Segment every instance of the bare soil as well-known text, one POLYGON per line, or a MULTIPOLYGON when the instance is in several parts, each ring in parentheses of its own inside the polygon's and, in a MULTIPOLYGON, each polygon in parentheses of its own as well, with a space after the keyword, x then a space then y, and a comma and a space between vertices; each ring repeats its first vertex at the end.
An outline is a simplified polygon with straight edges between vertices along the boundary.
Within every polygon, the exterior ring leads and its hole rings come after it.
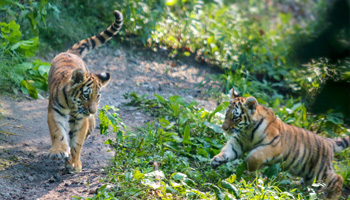
MULTIPOLYGON (((75 196, 82 197, 91 197, 95 194, 98 187, 103 185, 104 169, 108 164, 115 153, 104 144, 107 138, 114 138, 113 134, 107 137, 100 134, 98 127, 86 141, 83 148, 82 158, 83 170, 75 174, 70 174, 65 171, 63 161, 51 160, 46 157, 51 145, 48 127, 46 122, 48 98, 34 100, 25 96, 16 97, 0 96, 0 199, 71 199, 75 196)), ((205 94, 206 88, 194 87, 209 75, 217 73, 217 69, 198 63, 192 58, 185 58, 180 61, 171 60, 167 56, 167 52, 161 50, 156 52, 140 48, 134 49, 124 46, 117 48, 110 45, 94 51, 86 56, 85 60, 91 71, 96 73, 106 71, 111 72, 112 80, 102 92, 102 99, 99 108, 106 104, 118 107, 120 115, 126 125, 132 127, 140 126, 153 119, 137 108, 125 106, 125 101, 123 94, 134 91, 139 95, 146 94, 150 95, 157 94, 167 97, 171 95, 179 95, 190 101, 195 100, 203 107, 212 110, 216 107, 216 102, 209 100, 205 94)), ((50 53, 46 59, 50 61, 55 56, 50 53)))

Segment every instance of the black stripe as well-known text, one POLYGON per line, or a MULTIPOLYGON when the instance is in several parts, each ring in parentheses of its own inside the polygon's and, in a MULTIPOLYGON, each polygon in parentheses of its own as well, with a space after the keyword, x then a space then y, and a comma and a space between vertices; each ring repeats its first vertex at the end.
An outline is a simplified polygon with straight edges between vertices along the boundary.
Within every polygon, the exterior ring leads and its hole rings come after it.
MULTIPOLYGON (((308 148, 310 147, 309 140, 308 136, 307 139, 306 137, 307 141, 308 142, 304 143, 304 148, 302 156, 297 164, 297 166, 303 165, 302 169, 304 169, 305 169, 304 160, 308 159, 306 158, 308 157, 305 157, 307 149, 308 148)), ((305 130, 303 129, 301 129, 302 132, 300 133, 302 138, 302 140, 300 141, 304 142, 305 138, 304 140, 304 136, 305 130)), ((303 171, 305 170, 301 170, 303 171)))
MULTIPOLYGON (((277 139, 278 139, 280 135, 275 136, 271 141, 270 139, 270 142, 260 145, 262 146, 270 145, 277 139)), ((276 146, 276 145, 275 144, 275 146, 276 146)))
POLYGON ((114 28, 118 30, 121 28, 121 24, 119 23, 115 23, 111 26, 114 28))
MULTIPOLYGON (((92 81, 85 86, 86 87, 90 87, 93 83, 93 81, 92 81)), ((83 92, 83 88, 81 88, 82 93, 83 92)))
POLYGON ((58 125, 59 124, 63 129, 65 129, 64 124, 61 123, 63 122, 56 121, 58 125))
POLYGON ((238 136, 235 136, 233 137, 240 146, 242 153, 243 151, 243 146, 241 142, 237 137, 238 136))
POLYGON ((345 144, 345 148, 349 146, 348 142, 347 142, 346 138, 342 138, 342 139, 345 144))
POLYGON ((97 39, 98 38, 101 43, 104 43, 106 39, 101 35, 96 35, 97 39))
POLYGON ((85 48, 81 46, 81 47, 78 48, 79 52, 80 56, 81 55, 85 48))
POLYGON ((88 42, 88 39, 85 39, 84 42, 86 43, 82 44, 83 47, 88 49, 89 51, 90 47, 90 46, 88 42))
POLYGON ((337 146, 342 146, 340 147, 344 148, 344 144, 340 141, 336 141, 337 146))
POLYGON ((263 132, 266 132, 267 128, 278 118, 276 116, 272 121, 268 123, 268 124, 263 132))
POLYGON ((263 121, 265 119, 261 119, 258 123, 257 125, 253 130, 251 134, 251 141, 253 141, 255 132, 259 127, 263 121))
POLYGON ((238 156, 237 152, 234 148, 234 146, 231 142, 231 146, 232 150, 235 154, 235 156, 232 160, 236 159, 238 156))
POLYGON ((75 144, 81 147, 82 145, 78 143, 75 144))
POLYGON ((80 118, 76 118, 71 116, 71 117, 68 122, 70 123, 68 124, 76 123, 76 121, 79 121, 83 119, 84 118, 78 117, 80 118))
POLYGON ((59 95, 58 94, 59 90, 57 90, 54 98, 55 100, 55 105, 56 105, 61 108, 64 109, 65 107, 61 104, 60 103, 58 97, 59 95))
MULTIPOLYGON (((319 152, 320 151, 316 150, 316 154, 317 152, 316 156, 312 156, 312 159, 310 163, 310 168, 308 172, 308 174, 312 175, 313 177, 314 175, 314 173, 311 174, 311 173, 316 165, 319 157, 319 152)), ((312 133, 313 136, 316 144, 315 147, 316 145, 316 149, 318 149, 320 145, 319 144, 318 138, 317 138, 316 134, 312 133)))
POLYGON ((261 144, 261 143, 266 137, 266 135, 256 143, 255 142, 254 146, 261 144))
POLYGON ((68 101, 66 91, 66 86, 64 86, 62 90, 63 90, 63 92, 65 100, 66 105, 68 106, 68 101))
POLYGON ((74 152, 76 152, 76 151, 75 147, 71 147, 74 152))
POLYGON ((66 116, 57 109, 58 108, 52 107, 54 111, 60 115, 61 117, 65 117, 66 116))
POLYGON ((293 162, 289 163, 290 167, 295 167, 293 165, 297 160, 299 156, 299 151, 300 151, 299 147, 299 143, 297 143, 297 146, 295 148, 297 149, 295 153, 294 154, 293 159, 292 157, 292 161, 293 162))
POLYGON ((78 131, 75 130, 70 130, 69 133, 70 138, 74 137, 76 132, 78 131))
POLYGON ((325 145, 324 143, 320 143, 322 144, 322 149, 321 147, 322 153, 320 153, 324 155, 322 155, 322 159, 320 163, 319 164, 320 168, 318 172, 316 177, 317 177, 318 180, 320 177, 320 173, 325 169, 322 169, 326 166, 327 166, 325 162, 327 161, 325 161, 327 158, 327 154, 326 150, 328 149, 325 149, 325 145))
POLYGON ((105 34, 109 37, 112 37, 113 35, 113 33, 112 33, 107 30, 105 30, 104 33, 105 34))
MULTIPOLYGON (((310 161, 309 161, 312 151, 311 149, 313 148, 309 148, 308 151, 309 149, 307 157, 305 159, 304 166, 303 164, 302 171, 305 172, 305 169, 307 165, 310 161)), ((309 135, 307 131, 305 131, 307 138, 307 143, 308 147, 311 147, 310 138, 310 133, 309 135)))
POLYGON ((95 40, 91 38, 90 39, 90 40, 92 48, 95 48, 96 44, 95 40))
POLYGON ((330 183, 326 186, 328 187, 332 186, 336 181, 337 178, 333 178, 331 182, 328 182, 330 183))
POLYGON ((293 145, 292 144, 288 150, 288 151, 287 155, 286 155, 284 160, 287 161, 290 155, 291 151, 295 149, 295 147, 297 140, 296 134, 294 134, 294 140, 291 142, 294 142, 293 145))
POLYGON ((119 31, 118 30, 112 26, 110 26, 110 29, 115 32, 119 31))
POLYGON ((61 141, 65 140, 64 139, 64 136, 62 136, 61 141))

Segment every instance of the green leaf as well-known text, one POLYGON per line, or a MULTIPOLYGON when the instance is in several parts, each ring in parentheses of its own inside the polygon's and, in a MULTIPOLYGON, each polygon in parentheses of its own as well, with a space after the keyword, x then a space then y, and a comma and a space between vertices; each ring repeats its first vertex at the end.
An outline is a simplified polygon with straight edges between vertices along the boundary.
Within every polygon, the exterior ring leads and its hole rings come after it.
POLYGON ((239 190, 233 185, 228 182, 227 182, 224 180, 221 181, 221 186, 226 189, 232 194, 235 195, 236 198, 240 198, 239 195, 239 190))
POLYGON ((275 164, 270 166, 265 170, 264 174, 269 178, 274 177, 272 176, 277 176, 279 172, 278 164, 275 164))
POLYGON ((342 113, 331 113, 326 115, 328 121, 332 122, 333 124, 338 125, 343 124, 343 117, 342 113))
POLYGON ((209 128, 213 130, 214 132, 219 134, 224 133, 223 129, 219 126, 215 124, 213 124, 207 121, 204 121, 203 124, 204 125, 209 128))
POLYGON ((188 143, 190 138, 190 126, 188 125, 186 125, 184 130, 183 141, 184 143, 188 143))
POLYGON ((243 175, 245 170, 247 169, 247 165, 246 162, 243 161, 237 168, 236 171, 237 179, 239 180, 242 176, 243 175))
POLYGON ((220 189, 220 188, 213 184, 209 183, 205 183, 204 185, 205 187, 209 187, 209 188, 214 190, 215 193, 217 198, 221 200, 225 199, 224 198, 224 195, 220 189))
POLYGON ((191 56, 191 53, 187 51, 186 52, 185 50, 184 55, 188 57, 189 56, 191 56))
POLYGON ((113 143, 112 140, 108 139, 107 139, 104 144, 109 145, 111 145, 113 143))
POLYGON ((21 83, 22 88, 25 88, 28 92, 31 97, 35 99, 39 98, 38 97, 38 93, 37 90, 30 82, 26 80, 22 80, 21 83))
POLYGON ((186 176, 188 175, 179 172, 175 172, 177 173, 172 174, 172 178, 175 180, 179 180, 177 181, 183 180, 188 177, 186 176))
POLYGON ((209 119, 208 121, 210 122, 212 117, 218 112, 219 112, 227 108, 229 104, 229 103, 227 100, 226 102, 222 102, 221 104, 217 106, 215 110, 209 115, 209 119))

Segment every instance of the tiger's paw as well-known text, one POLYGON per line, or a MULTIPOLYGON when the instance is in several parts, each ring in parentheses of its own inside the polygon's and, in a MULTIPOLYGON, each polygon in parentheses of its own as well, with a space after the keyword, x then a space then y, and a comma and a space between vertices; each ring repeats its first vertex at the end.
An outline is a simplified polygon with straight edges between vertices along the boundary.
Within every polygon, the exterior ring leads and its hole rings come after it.
POLYGON ((53 160, 58 160, 63 159, 68 160, 70 155, 68 149, 67 151, 55 149, 51 148, 49 151, 49 158, 53 160))
POLYGON ((224 154, 219 154, 215 156, 211 159, 211 165, 214 169, 223 164, 228 162, 229 158, 224 154))
POLYGON ((69 161, 68 159, 65 163, 65 166, 66 170, 70 173, 75 173, 81 171, 82 167, 82 165, 80 161, 74 162, 73 162, 71 158, 69 161))

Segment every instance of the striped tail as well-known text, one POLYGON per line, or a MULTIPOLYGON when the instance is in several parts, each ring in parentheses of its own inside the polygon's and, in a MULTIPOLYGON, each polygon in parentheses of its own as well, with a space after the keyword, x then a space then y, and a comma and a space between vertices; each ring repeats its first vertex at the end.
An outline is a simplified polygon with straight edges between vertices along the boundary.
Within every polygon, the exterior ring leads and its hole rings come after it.
POLYGON ((122 26, 123 22, 123 17, 122 13, 116 10, 114 11, 115 19, 114 23, 110 26, 104 31, 99 34, 89 38, 82 40, 74 45, 71 49, 68 50, 69 53, 72 53, 77 55, 81 57, 82 58, 90 51, 95 48, 99 47, 103 44, 109 40, 115 35, 118 33, 122 26))
POLYGON ((348 148, 350 145, 350 136, 347 136, 343 138, 337 138, 333 139, 333 142, 335 142, 334 151, 336 152, 340 152, 346 148, 348 148))

